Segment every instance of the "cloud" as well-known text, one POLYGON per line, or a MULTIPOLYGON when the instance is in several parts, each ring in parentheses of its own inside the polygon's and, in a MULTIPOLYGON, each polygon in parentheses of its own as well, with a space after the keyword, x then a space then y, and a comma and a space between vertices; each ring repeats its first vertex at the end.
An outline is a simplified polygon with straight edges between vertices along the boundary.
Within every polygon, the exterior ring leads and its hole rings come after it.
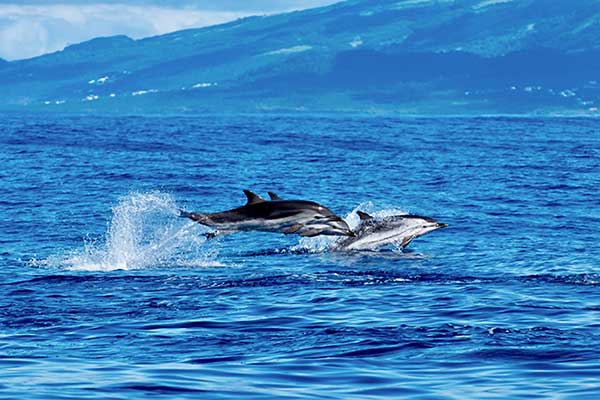
POLYGON ((0 0, 0 5, 32 5, 53 6, 58 4, 63 5, 75 5, 79 6, 90 5, 94 5, 99 3, 108 4, 125 4, 133 6, 154 6, 166 8, 210 10, 217 11, 228 11, 232 12, 237 11, 247 12, 249 11, 267 13, 278 12, 287 10, 302 9, 333 3, 341 0, 221 0, 217 1, 211 0, 104 0, 34 0, 0 0))
POLYGON ((236 0, 206 1, 175 1, 133 0, 125 4, 121 1, 103 0, 99 3, 89 0, 62 0, 58 5, 54 1, 32 0, 17 4, 12 1, 0 0, 0 57, 10 60, 28 58, 62 49, 67 45, 77 43, 101 36, 126 35, 134 39, 161 34, 183 29, 201 27, 225 22, 246 16, 286 11, 333 3, 333 0, 254 0, 240 1, 236 0))
POLYGON ((194 10, 169 8, 153 6, 135 6, 116 4, 100 4, 79 6, 65 4, 52 6, 36 5, 21 6, 7 5, 0 5, 0 56, 9 60, 27 58, 54 51, 60 50, 69 44, 76 43, 100 36, 109 36, 119 34, 124 34, 133 38, 140 38, 192 27, 201 27, 236 19, 245 15, 239 12, 194 10))

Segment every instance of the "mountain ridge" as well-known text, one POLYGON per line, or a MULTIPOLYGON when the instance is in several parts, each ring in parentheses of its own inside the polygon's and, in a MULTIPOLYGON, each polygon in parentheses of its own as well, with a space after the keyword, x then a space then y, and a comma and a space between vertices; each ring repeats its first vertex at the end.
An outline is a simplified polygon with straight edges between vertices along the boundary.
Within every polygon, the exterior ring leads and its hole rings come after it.
POLYGON ((96 39, 69 46, 62 51, 30 59, 0 64, 0 83, 5 90, 5 98, 0 101, 0 109, 22 109, 64 111, 139 112, 180 112, 237 110, 247 112, 270 110, 293 111, 346 111, 370 109, 374 111, 452 113, 517 113, 546 112, 595 114, 600 97, 596 71, 600 70, 600 46, 594 38, 600 37, 600 7, 596 1, 583 0, 574 6, 565 0, 549 2, 545 0, 482 1, 422 0, 391 1, 352 0, 318 8, 270 16, 249 17, 218 25, 135 40, 121 35, 96 39))

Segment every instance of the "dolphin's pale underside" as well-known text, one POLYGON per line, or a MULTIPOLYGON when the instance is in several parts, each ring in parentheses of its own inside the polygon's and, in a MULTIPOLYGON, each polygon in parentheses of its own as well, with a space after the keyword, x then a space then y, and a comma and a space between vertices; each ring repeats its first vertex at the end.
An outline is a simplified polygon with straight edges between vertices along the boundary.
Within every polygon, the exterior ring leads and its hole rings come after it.
POLYGON ((398 215, 381 218, 376 218, 364 212, 358 211, 360 222, 357 228, 354 230, 355 236, 344 239, 335 246, 335 250, 373 250, 391 244, 403 248, 407 246, 412 240, 427 233, 447 226, 446 224, 440 223, 431 218, 414 215, 398 215))

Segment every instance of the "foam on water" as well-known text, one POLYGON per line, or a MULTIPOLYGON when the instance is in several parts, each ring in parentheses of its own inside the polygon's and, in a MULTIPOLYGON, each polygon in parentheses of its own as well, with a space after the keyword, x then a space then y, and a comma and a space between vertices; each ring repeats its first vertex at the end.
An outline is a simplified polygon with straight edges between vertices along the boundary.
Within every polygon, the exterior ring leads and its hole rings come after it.
POLYGON ((172 195, 160 192, 132 193, 122 198, 113 209, 113 213, 104 242, 92 241, 85 242, 83 249, 75 251, 60 260, 61 265, 73 270, 102 271, 137 269, 163 265, 175 266, 216 266, 221 265, 216 259, 216 250, 214 246, 207 248, 202 245, 207 241, 203 234, 207 229, 194 222, 178 218, 178 208, 172 195))

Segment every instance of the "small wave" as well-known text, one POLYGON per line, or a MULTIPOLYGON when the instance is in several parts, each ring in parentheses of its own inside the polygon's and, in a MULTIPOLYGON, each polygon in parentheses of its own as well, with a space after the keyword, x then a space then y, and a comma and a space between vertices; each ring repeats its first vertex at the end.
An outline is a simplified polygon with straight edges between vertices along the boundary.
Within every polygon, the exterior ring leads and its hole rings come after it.
POLYGON ((562 284, 580 286, 600 286, 600 274, 592 273, 585 273, 583 274, 559 275, 544 274, 538 275, 529 275, 520 277, 521 280, 525 282, 533 282, 557 284, 562 284))
POLYGON ((136 392, 152 395, 168 395, 173 396, 194 393, 198 394, 203 393, 208 393, 208 390, 178 386, 173 386, 161 384, 147 383, 142 384, 140 383, 124 383, 126 384, 115 385, 110 387, 111 391, 136 392))
POLYGON ((193 266, 223 266, 216 260, 217 250, 213 245, 208 249, 202 246, 207 241, 203 234, 207 230, 194 222, 177 218, 178 208, 172 196, 161 192, 132 193, 122 198, 113 209, 113 214, 104 241, 86 241, 82 249, 70 252, 66 255, 51 257, 45 260, 32 262, 33 266, 48 266, 65 267, 70 270, 87 271, 106 271, 139 269, 163 265, 188 267, 193 266))

